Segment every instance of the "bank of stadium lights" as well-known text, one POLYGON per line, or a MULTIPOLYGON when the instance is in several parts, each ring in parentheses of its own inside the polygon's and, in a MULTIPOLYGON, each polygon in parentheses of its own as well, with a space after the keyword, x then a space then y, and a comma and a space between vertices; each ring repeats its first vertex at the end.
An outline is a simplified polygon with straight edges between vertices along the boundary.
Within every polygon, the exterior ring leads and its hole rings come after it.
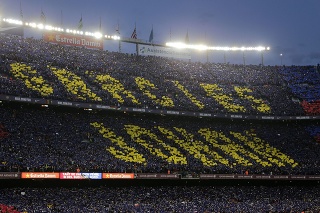
POLYGON ((13 24, 22 25, 23 25, 23 22, 21 20, 9 19, 4 18, 3 21, 6 22, 13 24))
POLYGON ((105 38, 110 39, 116 40, 120 40, 120 37, 116 35, 105 35, 105 38))
POLYGON ((32 28, 36 28, 42 30, 53 31, 64 32, 70 34, 82 35, 94 37, 98 39, 104 38, 112 40, 118 40, 122 39, 118 36, 116 35, 102 35, 102 33, 98 32, 85 32, 73 29, 64 29, 59 27, 55 27, 50 25, 45 25, 41 23, 29 22, 22 22, 21 20, 9 19, 4 19, 6 18, 2 19, 5 22, 12 23, 10 24, 24 25, 32 28))
POLYGON ((56 31, 63 32, 64 30, 62 28, 50 26, 50 25, 39 24, 32 22, 30 23, 26 22, 25 25, 30 27, 32 28, 36 28, 41 30, 56 31))
POLYGON ((186 49, 203 50, 207 50, 226 51, 265 51, 270 50, 270 47, 259 46, 255 47, 222 47, 218 46, 216 47, 212 47, 204 45, 197 45, 187 44, 179 42, 170 42, 166 43, 166 46, 171 47, 182 49, 186 49))
POLYGON ((71 34, 83 35, 85 33, 82 31, 70 29, 66 29, 65 32, 71 34))
POLYGON ((45 25, 44 28, 45 29, 49 31, 54 31, 63 32, 64 30, 62 28, 50 26, 51 25, 45 25))

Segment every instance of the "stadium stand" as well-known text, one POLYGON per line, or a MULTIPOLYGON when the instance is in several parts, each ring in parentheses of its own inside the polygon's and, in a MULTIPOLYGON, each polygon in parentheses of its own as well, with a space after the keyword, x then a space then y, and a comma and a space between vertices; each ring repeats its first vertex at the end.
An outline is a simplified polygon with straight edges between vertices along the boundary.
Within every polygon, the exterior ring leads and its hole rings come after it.
MULTIPOLYGON (((47 43, 41 40, 0 34, 0 94, 31 98, 76 102, 106 104, 114 107, 112 111, 102 110, 85 111, 81 109, 51 106, 45 108, 35 104, 20 104, 3 100, 0 104, 0 172, 91 172, 152 173, 169 173, 195 178, 205 174, 320 175, 320 126, 317 120, 281 120, 217 119, 155 115, 117 111, 118 106, 166 110, 202 112, 226 115, 232 114, 278 116, 311 116, 320 114, 319 74, 314 67, 242 65, 190 62, 154 57, 145 57, 128 54, 64 46, 47 43)), ((182 212, 320 212, 319 186, 230 186, 140 186, 58 187, 43 182, 37 187, 20 186, 11 188, 2 183, 0 189, 0 212, 182 212)))
POLYGON ((157 116, 141 114, 131 114, 119 112, 97 111, 88 111, 60 108, 45 108, 21 105, 7 105, 3 103, 1 109, 2 132, 8 133, 1 139, 1 147, 3 151, 1 157, 1 171, 76 171, 76 167, 80 167, 81 171, 116 172, 151 172, 158 173, 170 171, 181 173, 206 173, 241 174, 248 169, 255 174, 320 174, 319 145, 305 128, 304 123, 294 121, 290 122, 229 121, 219 120, 215 121, 203 118, 179 118, 168 116, 157 116))
POLYGON ((305 67, 299 66, 300 67, 293 66, 291 67, 283 67, 280 71, 281 74, 286 81, 289 87, 299 100, 302 100, 301 104, 307 115, 319 115, 320 111, 320 74, 316 67, 312 66, 305 67))
POLYGON ((277 67, 249 65, 244 68, 242 65, 237 65, 191 62, 187 62, 157 57, 145 57, 119 53, 64 46, 47 43, 41 40, 27 39, 6 35, 0 35, 0 49, 1 63, 0 69, 1 79, 0 94, 14 95, 26 97, 42 98, 69 101, 80 101, 92 103, 102 103, 113 106, 131 106, 145 108, 194 111, 228 114, 232 113, 254 115, 305 115, 300 103, 292 100, 302 98, 287 86, 287 82, 294 85, 290 80, 281 76, 277 67))
POLYGON ((309 186, 129 186, 125 187, 105 186, 98 187, 70 187, 28 188, 0 189, 1 197, 0 202, 9 203, 14 206, 17 211, 6 211, 11 213, 22 212, 129 212, 201 212, 246 212, 250 213, 263 212, 320 212, 320 205, 319 207, 320 200, 319 187, 309 186))

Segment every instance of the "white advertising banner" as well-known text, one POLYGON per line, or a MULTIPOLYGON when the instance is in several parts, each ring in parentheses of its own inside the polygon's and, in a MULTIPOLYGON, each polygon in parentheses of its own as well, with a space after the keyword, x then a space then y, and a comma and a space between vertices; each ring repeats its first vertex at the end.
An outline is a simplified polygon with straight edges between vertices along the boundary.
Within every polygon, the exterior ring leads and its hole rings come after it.
POLYGON ((138 47, 138 54, 142 56, 156 56, 172 58, 181 59, 191 59, 191 57, 190 53, 186 50, 173 48, 156 46, 148 45, 143 45, 139 44, 138 47))

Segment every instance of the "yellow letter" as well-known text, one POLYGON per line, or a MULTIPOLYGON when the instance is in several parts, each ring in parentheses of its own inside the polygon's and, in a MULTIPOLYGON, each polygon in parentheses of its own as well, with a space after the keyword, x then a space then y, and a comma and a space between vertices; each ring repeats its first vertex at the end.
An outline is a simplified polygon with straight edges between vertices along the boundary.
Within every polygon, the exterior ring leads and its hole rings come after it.
POLYGON ((166 107, 174 107, 174 104, 171 98, 166 96, 162 96, 161 99, 157 98, 156 95, 152 94, 150 90, 150 89, 157 90, 157 89, 153 83, 152 83, 148 80, 141 77, 136 77, 135 80, 136 83, 139 88, 143 93, 145 95, 155 102, 156 103, 166 107))
POLYGON ((234 88, 237 93, 241 99, 246 99, 252 102, 251 106, 255 109, 259 111, 260 112, 265 113, 269 113, 271 112, 271 108, 266 104, 264 102, 262 99, 258 99, 250 95, 244 94, 247 93, 252 93, 252 90, 248 88, 244 87, 240 87, 236 86, 234 88))
POLYGON ((187 162, 186 158, 178 149, 167 144, 161 140, 153 133, 150 130, 133 125, 125 125, 125 128, 128 134, 130 135, 131 139, 138 143, 148 150, 149 150, 150 153, 167 161, 176 164, 187 164, 187 162), (160 149, 164 149, 163 148, 167 151, 166 152, 170 154, 169 156, 160 149), (144 139, 148 136, 149 140, 144 139), (156 143, 151 143, 154 142, 156 143))
POLYGON ((111 146, 106 148, 106 150, 110 152, 113 156, 124 161, 129 162, 137 163, 146 164, 146 161, 142 154, 139 154, 137 150, 133 147, 129 147, 121 136, 119 137, 112 131, 108 128, 104 128, 103 123, 102 123, 95 122, 90 124, 95 128, 98 129, 100 134, 102 134, 104 138, 109 139, 113 144, 117 145, 120 149, 111 146))
POLYGON ((132 99, 131 100, 131 102, 135 104, 141 104, 134 96, 130 91, 125 89, 123 85, 123 84, 120 83, 120 81, 114 78, 107 74, 104 75, 100 74, 102 75, 97 75, 96 78, 95 82, 99 83, 101 86, 103 90, 107 90, 112 96, 113 98, 117 99, 118 102, 123 103, 124 103, 124 98, 132 99))
POLYGON ((11 71, 16 78, 24 81, 25 84, 27 88, 37 91, 43 96, 47 96, 53 93, 53 88, 44 80, 42 76, 38 76, 37 71, 35 70, 31 70, 31 67, 24 64, 18 63, 12 63, 14 64, 10 64, 11 68, 11 71))
POLYGON ((223 93, 223 89, 221 88, 216 84, 207 84, 201 83, 203 84, 199 84, 203 87, 207 94, 207 96, 212 97, 220 104, 226 109, 230 112, 244 112, 247 110, 243 106, 236 104, 233 103, 233 98, 223 93))
POLYGON ((199 159, 205 166, 212 167, 217 165, 217 162, 225 165, 229 165, 229 163, 227 159, 225 159, 212 149, 201 141, 194 141, 193 138, 194 136, 186 131, 186 130, 182 128, 178 128, 174 127, 175 130, 181 134, 184 138, 185 139, 181 139, 177 136, 171 131, 162 127, 158 126, 159 131, 165 135, 168 139, 172 140, 182 148, 197 159, 199 159))
POLYGON ((203 109, 204 108, 204 104, 196 99, 186 88, 177 81, 172 81, 176 87, 184 93, 186 97, 188 97, 192 103, 196 105, 199 109, 203 109))

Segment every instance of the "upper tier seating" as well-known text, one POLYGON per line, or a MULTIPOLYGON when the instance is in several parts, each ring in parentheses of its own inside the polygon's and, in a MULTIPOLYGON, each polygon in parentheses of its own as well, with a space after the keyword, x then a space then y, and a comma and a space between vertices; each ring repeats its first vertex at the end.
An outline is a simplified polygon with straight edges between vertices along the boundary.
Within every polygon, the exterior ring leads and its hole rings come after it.
POLYGON ((70 101, 80 101, 98 103, 113 106, 132 106, 142 108, 146 107, 151 108, 203 112, 219 114, 274 115, 304 115, 305 113, 300 103, 304 97, 300 97, 287 83, 293 84, 278 67, 249 65, 248 66, 210 63, 189 62, 157 57, 144 57, 127 54, 65 46, 47 43, 43 41, 29 38, 24 39, 7 35, 0 35, 0 94, 70 101))

